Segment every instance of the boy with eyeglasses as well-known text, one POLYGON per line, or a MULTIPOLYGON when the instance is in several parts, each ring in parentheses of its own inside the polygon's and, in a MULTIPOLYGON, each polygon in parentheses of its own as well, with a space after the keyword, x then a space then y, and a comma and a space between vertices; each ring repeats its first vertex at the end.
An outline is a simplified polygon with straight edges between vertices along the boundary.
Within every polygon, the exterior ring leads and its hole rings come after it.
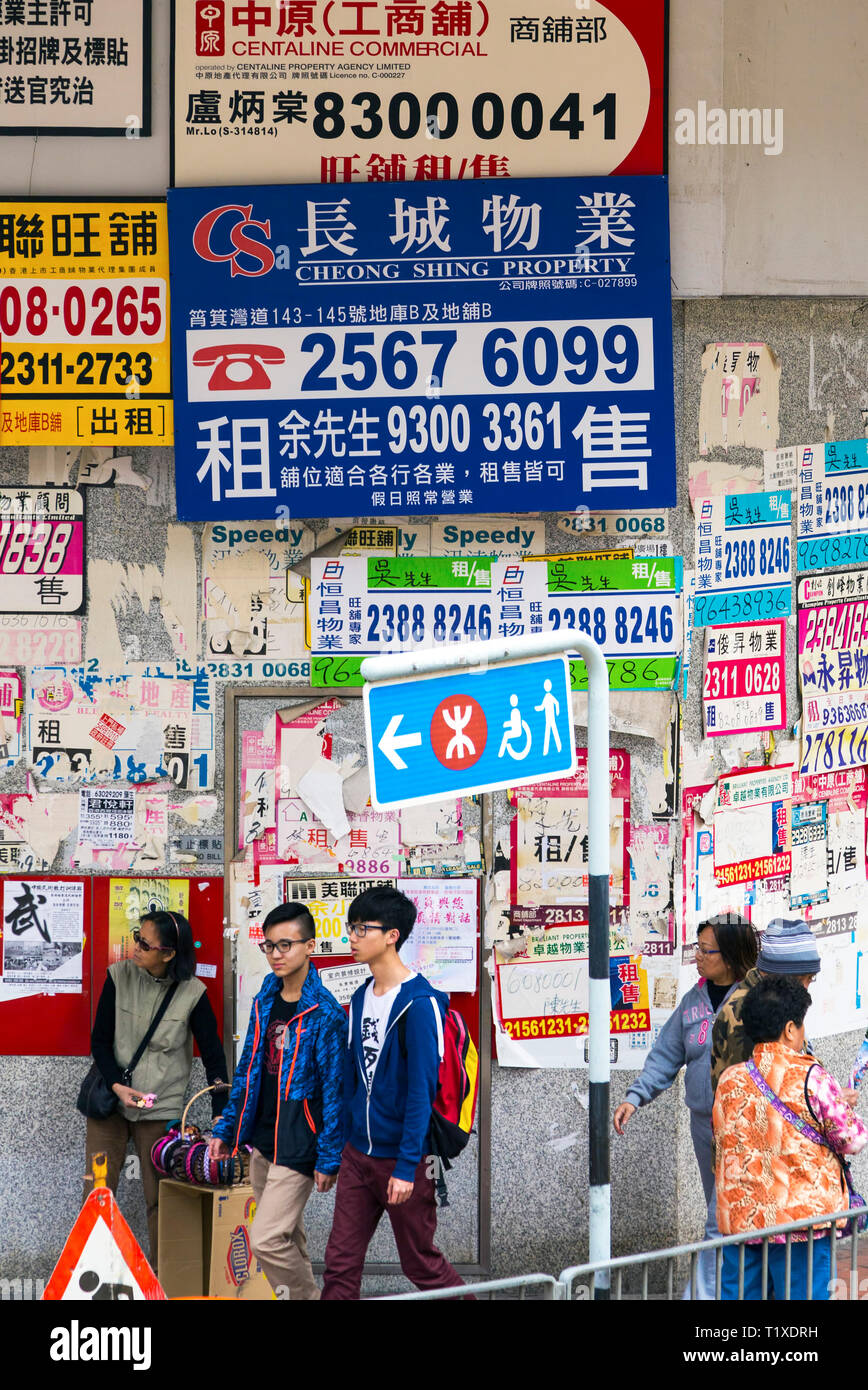
POLYGON ((320 1298, 308 1255, 302 1214, 313 1187, 324 1194, 333 1186, 340 1165, 343 1140, 342 1109, 342 1075, 348 1023, 343 1010, 310 963, 315 950, 315 923, 303 904, 286 903, 273 909, 264 920, 262 949, 272 970, 254 1001, 244 1048, 235 1072, 230 1099, 214 1128, 209 1147, 211 1158, 226 1158, 244 1142, 252 1145, 250 1179, 257 1205, 251 1232, 251 1247, 274 1291, 289 1299, 314 1300, 320 1298))
POLYGON ((435 1245, 436 1209, 434 1185, 426 1160, 427 1139, 443 1047, 443 1025, 449 998, 403 964, 398 953, 415 925, 416 907, 402 892, 385 885, 361 893, 349 907, 348 928, 353 958, 370 969, 372 977, 361 984, 352 997, 344 1082, 345 1145, 338 1182, 332 1230, 325 1254, 324 1301, 359 1300, 366 1250, 384 1211, 388 1212, 403 1272, 420 1290, 460 1286, 463 1281, 435 1245))

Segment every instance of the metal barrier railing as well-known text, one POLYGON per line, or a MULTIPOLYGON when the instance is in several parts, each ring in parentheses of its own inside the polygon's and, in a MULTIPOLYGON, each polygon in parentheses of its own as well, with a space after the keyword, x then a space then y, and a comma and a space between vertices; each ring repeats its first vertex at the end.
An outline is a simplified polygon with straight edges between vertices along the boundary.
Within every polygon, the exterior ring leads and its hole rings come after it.
MULTIPOLYGON (((745 1250, 748 1245, 761 1245, 761 1302, 769 1298, 769 1248, 773 1237, 784 1236, 784 1288, 780 1291, 775 1284, 774 1295, 776 1301, 790 1301, 792 1285, 792 1250, 794 1234, 806 1232, 807 1255, 806 1264, 806 1294, 797 1296, 812 1302, 815 1242, 822 1236, 827 1236, 831 1222, 867 1213, 864 1207, 764 1228, 761 1237, 754 1231, 619 1258, 610 1261, 567 1268, 559 1275, 565 1301, 594 1298, 600 1290, 613 1300, 658 1298, 672 1300, 683 1297, 680 1288, 676 1293, 677 1261, 686 1259, 689 1265, 688 1286, 691 1298, 696 1299, 700 1256, 714 1257, 714 1298, 720 1301, 724 1249, 738 1249, 738 1300, 743 1300, 745 1280, 745 1250), (649 1276, 653 1268, 664 1265, 665 1293, 651 1293, 649 1276), (625 1276, 634 1271, 639 1275, 638 1290, 624 1291, 625 1276)), ((837 1283, 838 1248, 842 1244, 850 1249, 850 1299, 858 1298, 858 1264, 859 1242, 868 1232, 859 1232, 854 1221, 852 1232, 831 1240, 829 1284, 837 1283)))
MULTIPOLYGON (((748 1245, 761 1245, 761 1302, 769 1299, 769 1248, 773 1237, 784 1236, 784 1288, 774 1287, 774 1301, 792 1301, 792 1240, 797 1233, 806 1232, 806 1239, 796 1243, 806 1245, 806 1293, 797 1297, 812 1302, 815 1240, 828 1236, 831 1223, 868 1214, 868 1208, 859 1208, 809 1218, 764 1229, 761 1237, 754 1231, 622 1257, 608 1261, 574 1266, 563 1270, 559 1278, 539 1273, 467 1284, 445 1289, 384 1296, 375 1301, 441 1301, 474 1298, 527 1298, 530 1290, 538 1300, 555 1301, 593 1300, 601 1295, 612 1300, 674 1300, 683 1297, 684 1263, 688 1264, 687 1283, 691 1299, 697 1299, 701 1257, 714 1256, 714 1299, 721 1300, 723 1253, 727 1247, 738 1251, 737 1300, 743 1300, 745 1283, 745 1252, 748 1245), (659 1266, 664 1292, 651 1291, 651 1274, 659 1266)), ((868 1231, 860 1232, 854 1219, 851 1231, 829 1242, 829 1285, 847 1286, 838 1276, 838 1251, 841 1246, 849 1252, 849 1299, 859 1298, 859 1240, 868 1240, 868 1231)))
POLYGON ((437 1301, 467 1299, 469 1295, 476 1299, 485 1298, 491 1300, 503 1295, 521 1300, 527 1299, 528 1290, 537 1290, 536 1301, 559 1301, 565 1297, 564 1287, 559 1280, 548 1274, 534 1274, 498 1279, 437 1290, 382 1296, 375 1301, 437 1301))

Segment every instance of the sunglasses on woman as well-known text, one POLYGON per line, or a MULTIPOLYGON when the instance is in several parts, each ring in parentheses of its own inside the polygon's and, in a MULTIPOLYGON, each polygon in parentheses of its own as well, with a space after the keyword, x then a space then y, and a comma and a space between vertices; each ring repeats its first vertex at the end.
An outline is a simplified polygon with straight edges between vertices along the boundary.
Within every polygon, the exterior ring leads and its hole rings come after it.
POLYGON ((134 929, 131 934, 134 942, 142 950, 146 952, 153 950, 163 951, 175 949, 171 947, 164 947, 147 942, 143 937, 140 930, 134 929))

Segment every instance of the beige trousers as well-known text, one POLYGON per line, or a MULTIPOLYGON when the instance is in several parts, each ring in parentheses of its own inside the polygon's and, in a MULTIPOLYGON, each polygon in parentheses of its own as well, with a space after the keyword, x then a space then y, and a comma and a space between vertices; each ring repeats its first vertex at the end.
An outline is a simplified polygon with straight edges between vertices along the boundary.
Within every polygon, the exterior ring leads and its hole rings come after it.
POLYGON ((249 1177, 256 1201, 256 1211, 250 1233, 252 1249, 277 1297, 311 1301, 320 1299, 320 1291, 314 1279, 308 1252, 303 1220, 303 1211, 314 1185, 314 1180, 290 1168, 269 1162, 255 1147, 251 1154, 249 1177))

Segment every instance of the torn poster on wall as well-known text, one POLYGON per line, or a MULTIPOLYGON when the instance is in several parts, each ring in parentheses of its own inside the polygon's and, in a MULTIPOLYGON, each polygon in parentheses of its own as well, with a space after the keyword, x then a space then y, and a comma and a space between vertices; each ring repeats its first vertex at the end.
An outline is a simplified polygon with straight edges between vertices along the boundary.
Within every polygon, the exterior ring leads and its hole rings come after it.
MULTIPOLYGON (((811 1039, 825 1038, 858 1029, 861 1036, 865 1021, 864 1009, 865 967, 868 938, 864 915, 851 913, 825 918, 827 928, 833 928, 817 935, 817 943, 822 967, 810 986, 812 1003, 807 1022, 811 1039)), ((817 930, 812 919, 812 930, 817 930)))
POLYGON ((0 487, 0 609, 12 613, 77 613, 82 609, 84 598, 84 499, 80 492, 69 489, 18 487, 0 487))
POLYGON ((290 864, 299 864, 332 872, 369 876, 374 873, 393 877, 403 868, 400 816, 396 811, 379 812, 369 809, 360 814, 347 813, 348 833, 335 839, 323 823, 314 816, 303 801, 287 798, 278 802, 277 837, 277 853, 280 860, 290 864))
MULTIPOLYGON (((129 872, 153 872, 162 868, 166 861, 168 826, 168 794, 148 788, 137 788, 134 793, 132 831, 127 837, 121 820, 123 809, 118 813, 118 822, 113 828, 109 821, 112 810, 109 800, 114 796, 121 803, 120 787, 102 789, 110 805, 102 822, 103 839, 107 841, 117 831, 119 837, 98 845, 85 839, 80 831, 72 862, 75 867, 91 869, 102 868, 118 873, 129 872)), ((85 832, 100 833, 99 805, 97 813, 84 828, 85 832)), ((95 789, 87 788, 87 792, 92 793, 95 789)))
POLYGON ((763 490, 763 475, 761 465, 738 461, 702 458, 688 460, 688 493, 691 506, 695 512, 698 499, 711 496, 753 493, 763 490))
POLYGON ((766 343, 714 343, 706 347, 701 360, 702 379, 699 420, 699 452, 703 455, 718 446, 725 448, 736 446, 770 449, 777 444, 781 368, 778 359, 766 343))
POLYGON ((79 619, 63 615, 24 615, 0 613, 0 661, 5 665, 29 667, 55 662, 74 663, 81 661, 82 649, 82 625, 79 619))
POLYGON ((714 819, 714 869, 718 885, 789 876, 791 869, 791 820, 793 773, 791 768, 742 769, 718 780, 714 819))
POLYGON ((98 848, 110 848, 135 842, 135 793, 132 789, 88 787, 80 790, 79 842, 98 848))
POLYGON ((3 953, 2 976, 4 984, 28 987, 28 992, 37 993, 55 992, 81 993, 84 926, 84 883, 42 880, 5 879, 2 885, 3 901, 3 953))
POLYGON ((673 885, 675 838, 673 826, 660 824, 651 826, 630 826, 628 848, 630 864, 629 916, 631 947, 646 956, 672 955, 675 949, 674 894, 673 885))
POLYGON ((803 703, 801 772, 814 773, 868 763, 868 570, 850 570, 809 576, 798 584, 798 661, 803 703))
POLYGON ((824 570, 832 566, 868 563, 868 440, 862 439, 795 446, 795 455, 798 496, 797 525, 797 566, 799 571, 824 570))
POLYGON ((751 885, 745 882, 717 883, 714 872, 714 852, 715 822, 708 804, 713 803, 715 784, 684 787, 682 798, 682 947, 690 953, 702 923, 712 917, 729 912, 744 914, 751 885))
MULTIPOLYGON (((517 810, 510 827, 510 893, 512 903, 588 903, 588 850, 587 749, 576 749, 578 770, 573 777, 523 787, 512 793, 511 800, 517 810)), ((627 847, 630 819, 630 755, 622 750, 610 750, 610 906, 625 906, 629 900, 629 861, 627 847)))
POLYGON ((101 778, 138 783, 166 777, 182 788, 198 789, 210 786, 213 745, 212 709, 213 697, 210 679, 202 669, 188 675, 165 674, 158 668, 144 668, 149 674, 131 675, 100 674, 89 668, 61 666, 34 669, 27 693, 27 732, 31 764, 37 775, 51 782, 101 778))
POLYGON ((17 857, 21 872, 30 873, 51 868, 62 842, 77 828, 79 808, 77 793, 55 793, 45 796, 37 794, 33 780, 28 778, 28 792, 9 795, 0 799, 0 838, 12 847, 6 863, 17 857))
POLYGON ((399 953, 405 966, 423 976, 436 988, 447 992, 476 993, 477 985, 478 884, 475 879, 431 879, 401 884, 401 889, 417 907, 417 917, 411 934, 399 953))
POLYGON ((22 754, 23 690, 22 680, 17 671, 0 669, 0 771, 12 768, 18 761, 22 754))
POLYGON ((26 794, 4 793, 0 795, 0 873, 40 873, 51 869, 51 863, 35 853, 29 843, 28 828, 22 813, 25 808, 29 809, 32 798, 26 794))
POLYGON ((810 872, 809 889, 802 888, 796 868, 796 840, 793 834, 794 861, 790 887, 791 896, 810 891, 809 901, 840 904, 843 898, 860 905, 866 880, 865 821, 868 798, 868 769, 860 768, 806 776, 795 773, 793 780, 793 829, 799 823, 808 824, 811 811, 816 813, 819 807, 823 833, 800 837, 815 845, 819 841, 822 846, 822 868, 818 850, 805 852, 805 870, 810 872))
MULTIPOLYGON (((589 949, 589 912, 588 903, 540 904, 542 905, 516 904, 500 908, 502 922, 490 928, 489 939, 506 959, 587 958, 589 949)), ((631 945, 628 915, 625 907, 611 907, 609 915, 610 948, 614 951, 628 951, 631 945)))
MULTIPOLYGON (((582 959, 506 960, 494 953, 492 989, 498 1063, 502 1066, 556 1068, 576 1068, 588 1065, 588 963, 582 959)), ((640 1069, 654 1036, 669 1012, 675 963, 670 959, 649 959, 637 954, 617 952, 610 957, 611 1036, 610 1061, 616 1069, 640 1069)))
POLYGON ((216 662, 222 679, 290 677, 306 685, 310 674, 310 655, 305 645, 304 600, 301 579, 293 574, 294 566, 315 548, 316 538, 311 529, 297 522, 282 524, 271 521, 232 527, 219 523, 204 527, 202 554, 206 657, 216 662))
POLYGON ((800 908, 810 904, 828 901, 827 845, 828 827, 828 805, 824 802, 792 805, 792 830, 790 892, 790 906, 800 908))
MULTIPOLYGON (((795 906, 808 919, 862 908, 866 871, 865 837, 868 770, 861 768, 806 777, 783 768, 785 777, 792 776, 792 826, 806 828, 813 814, 813 829, 793 838, 789 868, 781 864, 768 876, 743 877, 741 873, 715 875, 715 861, 728 853, 725 839, 718 852, 714 841, 721 826, 714 785, 686 789, 683 802, 683 905, 684 943, 693 942, 701 922, 722 912, 737 912, 747 917, 761 931, 774 916, 787 916, 795 906)), ((750 780, 739 791, 738 807, 742 808, 741 791, 751 792, 750 780)), ((750 834, 746 812, 742 838, 750 834)), ((739 781, 737 774, 721 781, 739 781)))
MULTIPOLYGON (((98 669, 129 672, 131 665, 143 660, 142 621, 147 623, 148 655, 170 649, 176 661, 184 661, 187 674, 199 660, 199 606, 196 578, 196 539, 188 527, 169 523, 165 529, 165 551, 162 570, 156 563, 136 564, 94 557, 88 567, 88 621, 86 641, 86 660, 98 662, 98 669)), ((171 666, 162 655, 153 659, 171 666)), ((150 527, 154 542, 159 529, 150 527)))
POLYGON ((706 628, 706 660, 702 697, 704 729, 706 737, 719 737, 734 733, 782 729, 786 723, 786 661, 784 620, 750 624, 737 624, 706 628))
MULTIPOLYGON (((316 955, 350 955, 350 943, 346 931, 347 916, 353 899, 359 894, 371 888, 383 886, 398 887, 394 879, 361 880, 351 879, 307 879, 283 875, 283 901, 303 903, 311 913, 316 925, 316 955)), ((254 927, 250 927, 251 938, 255 935, 254 927)), ((261 939, 261 924, 256 929, 261 939)))
POLYGON ((695 627, 786 617, 791 611, 791 585, 792 561, 790 541, 792 506, 788 492, 771 492, 696 499, 696 554, 697 578, 693 623, 695 627))

